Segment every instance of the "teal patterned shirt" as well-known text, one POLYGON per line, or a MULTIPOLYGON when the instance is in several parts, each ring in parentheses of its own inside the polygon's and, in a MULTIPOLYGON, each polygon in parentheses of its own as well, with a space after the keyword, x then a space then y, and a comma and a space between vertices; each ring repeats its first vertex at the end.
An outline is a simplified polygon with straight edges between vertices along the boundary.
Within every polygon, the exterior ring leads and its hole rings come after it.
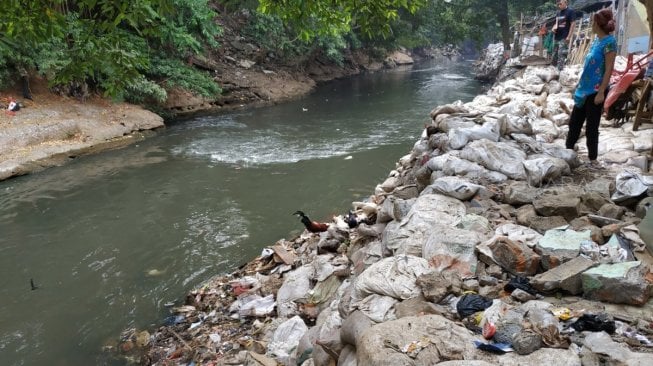
POLYGON ((608 35, 602 39, 596 38, 593 42, 589 51, 586 57, 582 73, 574 95, 574 101, 577 106, 582 107, 587 97, 597 92, 602 82, 606 67, 605 62, 607 53, 612 52, 616 52, 617 48, 616 38, 612 35, 608 35))

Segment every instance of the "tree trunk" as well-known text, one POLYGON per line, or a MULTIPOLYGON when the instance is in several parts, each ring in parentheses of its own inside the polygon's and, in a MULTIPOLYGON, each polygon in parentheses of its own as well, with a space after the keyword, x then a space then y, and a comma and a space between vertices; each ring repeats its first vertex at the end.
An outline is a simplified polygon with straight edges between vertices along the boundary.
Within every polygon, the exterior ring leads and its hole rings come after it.
MULTIPOLYGON (((502 41, 504 46, 504 52, 508 54, 511 49, 511 36, 509 19, 508 4, 508 0, 499 0, 495 5, 496 14, 501 30, 502 41)), ((653 0, 649 1, 653 2, 653 0)))

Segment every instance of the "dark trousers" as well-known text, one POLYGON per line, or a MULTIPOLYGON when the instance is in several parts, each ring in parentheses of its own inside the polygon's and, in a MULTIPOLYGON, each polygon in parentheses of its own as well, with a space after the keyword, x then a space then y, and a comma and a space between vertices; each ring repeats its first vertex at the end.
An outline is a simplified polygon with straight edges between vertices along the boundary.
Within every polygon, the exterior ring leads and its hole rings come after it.
POLYGON ((573 149, 580 136, 581 130, 586 120, 586 144, 588 151, 588 156, 590 160, 596 160, 598 153, 599 127, 603 107, 603 103, 598 105, 593 102, 597 93, 587 96, 583 106, 574 105, 569 122, 569 130, 566 142, 566 149, 573 149))

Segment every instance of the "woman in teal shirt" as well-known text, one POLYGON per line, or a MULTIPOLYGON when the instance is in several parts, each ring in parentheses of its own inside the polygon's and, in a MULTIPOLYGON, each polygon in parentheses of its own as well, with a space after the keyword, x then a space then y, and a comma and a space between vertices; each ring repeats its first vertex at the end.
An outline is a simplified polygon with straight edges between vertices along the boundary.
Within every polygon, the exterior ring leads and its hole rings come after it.
POLYGON ((590 164, 594 166, 598 166, 597 160, 598 150, 599 126, 604 102, 615 61, 617 44, 615 38, 611 34, 615 28, 612 10, 604 9, 596 13, 593 18, 592 30, 597 35, 586 57, 582 73, 574 94, 574 105, 569 122, 569 130, 566 142, 566 148, 573 149, 580 136, 581 130, 586 119, 587 122, 586 129, 586 142, 590 164))

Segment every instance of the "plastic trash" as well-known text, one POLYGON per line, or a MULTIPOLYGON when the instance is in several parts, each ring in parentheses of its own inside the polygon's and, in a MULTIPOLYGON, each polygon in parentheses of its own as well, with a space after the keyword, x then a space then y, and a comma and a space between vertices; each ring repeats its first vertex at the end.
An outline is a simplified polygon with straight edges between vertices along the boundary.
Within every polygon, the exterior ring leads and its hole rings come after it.
POLYGON ((494 323, 492 322, 486 322, 482 330, 482 336, 486 339, 492 339, 493 337, 496 332, 496 327, 494 323))
POLYGON ((276 305, 276 303, 274 299, 274 295, 271 294, 265 297, 261 297, 257 296, 248 301, 241 305, 238 311, 240 316, 255 316, 260 317, 265 316, 273 312, 276 305))
POLYGON ((600 250, 599 245, 595 242, 591 240, 583 240, 580 244, 580 255, 584 256, 594 261, 598 261, 600 257, 600 250))
POLYGON ((488 308, 493 304, 492 300, 477 294, 464 294, 459 300, 456 305, 456 309, 458 313, 461 318, 465 318, 477 312, 483 311, 488 308))
POLYGON ((484 343, 480 341, 474 341, 475 346, 479 349, 485 351, 497 354, 504 354, 508 352, 512 352, 513 350, 510 344, 504 343, 484 343))
POLYGON ((235 280, 229 283, 233 290, 235 296, 238 296, 254 288, 259 286, 259 281, 257 278, 250 276, 246 276, 235 280))
POLYGON ((653 343, 645 336, 637 332, 638 331, 626 323, 615 321, 616 329, 616 333, 622 336, 632 339, 636 340, 642 344, 648 347, 652 347, 653 343))
POLYGON ((604 331, 610 334, 614 334, 616 329, 615 321, 611 319, 608 315, 604 314, 584 314, 570 326, 577 331, 586 331, 597 332, 604 331))
POLYGON ((570 309, 566 308, 557 308, 551 310, 552 314, 559 319, 563 321, 569 320, 572 317, 570 309))
POLYGON ((164 327, 165 326, 170 326, 182 323, 185 319, 185 315, 173 315, 166 317, 163 322, 164 327))
POLYGON ((264 259, 267 258, 271 257, 274 253, 274 250, 270 248, 264 248, 261 253, 260 257, 264 259))
POLYGON ((531 286, 529 280, 524 277, 518 276, 511 279, 508 284, 504 285, 504 290, 510 293, 516 289, 520 289, 532 295, 536 295, 537 291, 531 286))

